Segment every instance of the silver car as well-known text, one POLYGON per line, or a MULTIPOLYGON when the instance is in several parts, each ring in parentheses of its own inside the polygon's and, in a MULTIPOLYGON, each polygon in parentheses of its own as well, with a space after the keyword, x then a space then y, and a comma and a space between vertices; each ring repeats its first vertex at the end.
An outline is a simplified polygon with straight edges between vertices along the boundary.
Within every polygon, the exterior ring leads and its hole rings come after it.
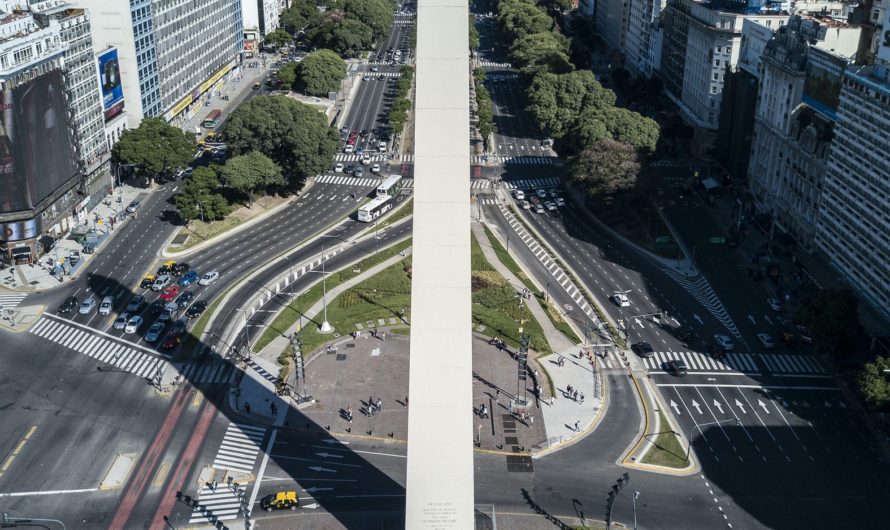
POLYGON ((159 322, 155 322, 149 329, 144 336, 144 339, 146 342, 153 343, 159 340, 160 336, 164 329, 164 324, 159 322))
POLYGON ((95 309, 96 305, 96 301, 94 297, 90 297, 85 300, 81 302, 80 307, 79 305, 78 313, 83 315, 91 313, 95 309))

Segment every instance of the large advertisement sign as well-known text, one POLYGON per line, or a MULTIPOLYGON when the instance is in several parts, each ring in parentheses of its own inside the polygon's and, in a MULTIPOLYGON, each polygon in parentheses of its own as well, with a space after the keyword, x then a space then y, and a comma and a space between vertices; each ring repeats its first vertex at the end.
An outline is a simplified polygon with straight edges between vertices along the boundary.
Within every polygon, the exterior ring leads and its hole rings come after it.
POLYGON ((28 219, 30 220, 7 223, 0 223, 0 240, 10 242, 33 238, 37 236, 39 232, 38 219, 28 219))
POLYGON ((809 105, 819 112, 835 121, 842 87, 842 78, 848 62, 846 59, 810 46, 808 52, 807 73, 804 87, 803 102, 809 105))
POLYGON ((878 51, 878 57, 884 61, 890 62, 890 7, 886 7, 884 11, 883 26, 881 30, 879 50, 878 51))
POLYGON ((28 210, 55 191, 78 173, 62 85, 62 75, 60 70, 54 70, 24 84, 0 90, 0 177, 0 213, 28 210))
POLYGON ((110 49, 98 55, 100 82, 106 121, 122 111, 124 107, 124 100, 119 67, 118 53, 116 49, 110 49))

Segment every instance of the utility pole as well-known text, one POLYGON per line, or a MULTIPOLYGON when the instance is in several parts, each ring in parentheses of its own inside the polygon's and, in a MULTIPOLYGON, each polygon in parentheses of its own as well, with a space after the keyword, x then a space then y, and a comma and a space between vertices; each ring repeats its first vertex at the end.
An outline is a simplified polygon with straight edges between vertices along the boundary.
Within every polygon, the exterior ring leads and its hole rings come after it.
POLYGON ((517 353, 518 359, 518 382, 516 398, 516 404, 522 407, 526 406, 528 402, 527 395, 527 357, 530 338, 528 334, 524 332, 524 323, 527 320, 522 318, 523 299, 520 295, 519 301, 520 317, 520 326, 518 330, 520 334, 519 341, 519 348, 517 353))

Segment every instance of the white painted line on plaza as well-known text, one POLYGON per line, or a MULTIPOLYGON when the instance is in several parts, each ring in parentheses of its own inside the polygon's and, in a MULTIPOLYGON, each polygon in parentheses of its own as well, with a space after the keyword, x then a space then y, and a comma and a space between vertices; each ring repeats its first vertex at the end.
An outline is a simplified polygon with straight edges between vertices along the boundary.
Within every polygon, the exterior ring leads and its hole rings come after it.
POLYGON ((22 497, 26 496, 49 495, 94 492, 100 490, 97 488, 87 488, 85 489, 53 490, 24 492, 6 493, 0 493, 0 498, 7 497, 22 497))
MULTIPOLYGON (((681 383, 663 383, 655 385, 659 387, 687 387, 736 388, 765 389, 770 390, 774 389, 781 390, 820 390, 841 391, 836 387, 808 386, 767 385, 749 385, 717 384, 703 384, 691 383, 687 384, 681 383)), ((694 372, 695 375, 702 374, 701 372, 694 372)), ((659 372, 650 372, 654 374, 659 372)))

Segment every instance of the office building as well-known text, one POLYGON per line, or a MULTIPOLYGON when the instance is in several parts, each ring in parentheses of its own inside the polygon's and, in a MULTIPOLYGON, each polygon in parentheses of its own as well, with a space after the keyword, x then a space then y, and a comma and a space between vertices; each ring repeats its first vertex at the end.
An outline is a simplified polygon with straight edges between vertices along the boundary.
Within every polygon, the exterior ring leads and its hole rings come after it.
POLYGON ((205 100, 221 87, 238 69, 243 48, 244 29, 241 8, 242 0, 132 0, 128 2, 110 2, 106 0, 79 0, 80 5, 89 8, 93 22, 95 52, 99 52, 111 45, 117 49, 123 91, 127 96, 126 111, 130 127, 137 127, 143 116, 157 116, 178 125, 202 110, 205 100))
POLYGON ((628 27, 629 9, 628 2, 624 0, 596 0, 594 8, 595 15, 595 27, 598 33, 612 50, 623 52, 625 47, 625 39, 628 27))
POLYGON ((287 8, 285 0, 242 0, 241 11, 242 9, 243 23, 245 31, 252 29, 256 31, 261 39, 279 27, 279 21, 281 13, 287 8))
POLYGON ((660 46, 660 35, 659 28, 660 16, 667 0, 629 0, 628 5, 628 24, 624 43, 625 65, 627 69, 643 77, 652 77, 657 69, 660 58, 660 53, 654 53, 660 46))

